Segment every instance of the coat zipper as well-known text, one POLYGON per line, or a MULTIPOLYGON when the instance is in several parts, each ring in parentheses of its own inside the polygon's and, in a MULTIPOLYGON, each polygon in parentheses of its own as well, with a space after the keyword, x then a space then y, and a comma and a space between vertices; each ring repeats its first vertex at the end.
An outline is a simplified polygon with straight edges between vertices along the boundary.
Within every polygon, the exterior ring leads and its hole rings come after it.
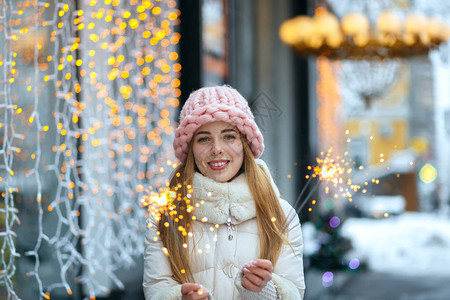
POLYGON ((226 224, 227 224, 228 239, 231 241, 233 238, 232 230, 231 225, 231 217, 228 217, 227 220, 226 224))

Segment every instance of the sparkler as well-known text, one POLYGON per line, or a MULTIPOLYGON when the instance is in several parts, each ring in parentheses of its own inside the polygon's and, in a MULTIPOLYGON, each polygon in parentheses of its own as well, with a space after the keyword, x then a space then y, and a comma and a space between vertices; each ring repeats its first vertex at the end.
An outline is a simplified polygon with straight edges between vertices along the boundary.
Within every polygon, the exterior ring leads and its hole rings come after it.
MULTIPOLYGON (((166 216, 167 220, 167 223, 166 227, 170 227, 172 233, 176 239, 177 245, 185 265, 185 270, 187 277, 188 282, 194 282, 194 279, 188 263, 189 262, 185 254, 183 245, 181 243, 177 234, 175 226, 171 216, 176 212, 174 202, 177 197, 176 192, 168 189, 160 193, 153 193, 149 196, 145 196, 141 201, 144 206, 148 206, 148 210, 155 218, 155 220, 159 221, 162 219, 162 215, 166 216)), ((167 255, 170 255, 166 248, 162 248, 163 252, 167 255)), ((193 207, 188 204, 188 210, 192 211, 193 207)), ((183 227, 178 230, 185 230, 183 227)))
MULTIPOLYGON (((337 199, 339 196, 348 198, 351 203, 353 192, 358 191, 361 187, 352 183, 351 179, 344 178, 352 173, 355 163, 347 157, 348 153, 346 152, 343 157, 337 156, 333 157, 333 148, 330 148, 326 154, 322 152, 320 157, 316 158, 316 165, 312 166, 308 166, 308 170, 313 173, 307 175, 307 182, 296 199, 291 209, 287 215, 285 221, 282 225, 278 238, 281 238, 294 220, 296 215, 298 215, 321 184, 325 185, 325 193, 329 194, 331 190, 337 190, 340 192, 333 195, 337 199), (303 197, 313 183, 313 185, 304 199, 303 197)), ((149 213, 153 215, 157 221, 161 220, 163 215, 167 217, 166 227, 169 227, 176 240, 178 248, 186 265, 186 273, 189 282, 194 282, 192 274, 188 264, 188 260, 185 254, 183 246, 178 237, 174 222, 178 222, 174 202, 177 198, 177 192, 166 189, 160 193, 152 192, 144 197, 141 201, 144 206, 148 206, 149 213)), ((273 241, 263 257, 268 257, 276 241, 273 241)), ((187 202, 187 211, 191 212, 195 208, 187 202)), ((165 254, 170 255, 166 248, 162 248, 165 254)), ((178 228, 178 230, 186 230, 183 228, 178 228)))
MULTIPOLYGON (((333 148, 330 148, 326 154, 322 152, 320 157, 316 158, 317 165, 313 166, 308 166, 308 170, 312 171, 312 174, 306 176, 307 182, 296 199, 284 222, 281 227, 279 238, 284 235, 287 229, 294 219, 297 214, 300 213, 303 208, 308 202, 310 198, 320 185, 322 183, 326 183, 325 192, 327 195, 330 191, 330 184, 341 192, 341 196, 348 198, 351 203, 352 199, 352 195, 351 191, 355 192, 362 188, 358 185, 353 185, 351 179, 345 181, 343 177, 350 174, 352 172, 354 164, 351 159, 347 158, 348 152, 344 153, 344 157, 332 157, 333 148), (301 201, 302 197, 307 190, 314 178, 317 179, 316 183, 311 189, 306 197, 301 201)), ((273 248, 277 239, 270 246, 263 257, 268 257, 273 248)), ((340 195, 335 193, 334 197, 338 197, 340 195)))

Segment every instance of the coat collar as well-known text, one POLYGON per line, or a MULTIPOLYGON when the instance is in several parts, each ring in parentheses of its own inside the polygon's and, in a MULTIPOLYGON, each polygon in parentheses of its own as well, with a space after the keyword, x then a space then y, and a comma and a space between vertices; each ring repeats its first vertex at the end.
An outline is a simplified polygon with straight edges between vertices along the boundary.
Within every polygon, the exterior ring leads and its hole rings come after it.
MULTIPOLYGON (((229 182, 221 183, 204 176, 198 172, 194 174, 193 185, 193 201, 195 208, 192 213, 199 221, 203 219, 206 222, 214 224, 223 224, 227 222, 227 218, 230 217, 232 224, 238 224, 252 218, 256 217, 256 209, 254 199, 250 191, 244 174, 241 174, 229 182)), ((266 164, 261 159, 256 159, 257 164, 262 165, 270 178, 273 187, 278 197, 279 195, 278 190, 274 183, 266 164)))
POLYGON ((218 224, 223 224, 227 222, 227 218, 231 217, 232 223, 237 224, 250 219, 256 216, 255 202, 248 187, 244 174, 240 175, 229 182, 221 183, 204 176, 199 173, 195 173, 193 181, 193 197, 194 207, 193 214, 199 221, 204 220, 209 223, 218 224))

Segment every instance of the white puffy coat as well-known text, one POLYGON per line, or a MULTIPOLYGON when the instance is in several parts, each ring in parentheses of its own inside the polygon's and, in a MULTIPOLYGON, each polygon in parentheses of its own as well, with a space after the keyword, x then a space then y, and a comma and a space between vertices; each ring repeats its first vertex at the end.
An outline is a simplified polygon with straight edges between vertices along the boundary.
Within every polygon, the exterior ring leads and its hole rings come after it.
MULTIPOLYGON (((199 204, 192 213, 197 219, 192 224, 193 237, 189 239, 191 270, 195 282, 203 285, 214 299, 218 300, 243 299, 235 286, 235 280, 245 264, 259 257, 260 247, 254 200, 250 192, 244 174, 240 175, 230 182, 219 183, 196 172, 193 183, 193 201, 199 204), (231 225, 226 224, 230 217, 231 225), (204 204, 200 204, 201 200, 205 200, 204 204)), ((305 289, 302 257, 303 253, 302 233, 298 217, 290 205, 285 200, 279 199, 288 220, 292 220, 288 227, 287 234, 290 245, 284 245, 279 258, 274 267, 272 278, 282 299, 302 299, 305 289)), ((162 251, 163 245, 159 239, 155 241, 157 225, 154 219, 152 226, 148 228, 146 233, 144 261, 144 293, 147 300, 153 299, 176 300, 181 296, 181 285, 173 279, 168 258, 162 251)), ((270 173, 262 160, 256 162, 262 164, 270 177, 270 173)), ((279 195, 278 189, 271 179, 275 192, 279 195)))

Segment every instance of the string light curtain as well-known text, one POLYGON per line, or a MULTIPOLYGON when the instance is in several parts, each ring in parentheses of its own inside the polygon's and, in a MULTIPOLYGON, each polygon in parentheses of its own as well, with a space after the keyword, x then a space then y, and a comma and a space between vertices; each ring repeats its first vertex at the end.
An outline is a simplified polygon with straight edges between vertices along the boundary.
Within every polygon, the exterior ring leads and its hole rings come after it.
POLYGON ((179 22, 180 12, 177 8, 177 1, 122 0, 86 1, 22 1, 0 0, 0 120, 0 290, 5 290, 6 299, 17 299, 31 295, 36 299, 47 299, 59 294, 72 295, 77 284, 83 286, 84 293, 90 298, 109 293, 111 289, 124 287, 115 271, 132 266, 135 258, 143 253, 143 236, 145 228, 145 211, 139 200, 149 187, 156 189, 165 184, 165 179, 175 163, 171 145, 180 84, 177 46, 180 36, 174 28, 179 22), (54 261, 50 271, 44 269, 48 260, 54 261))

